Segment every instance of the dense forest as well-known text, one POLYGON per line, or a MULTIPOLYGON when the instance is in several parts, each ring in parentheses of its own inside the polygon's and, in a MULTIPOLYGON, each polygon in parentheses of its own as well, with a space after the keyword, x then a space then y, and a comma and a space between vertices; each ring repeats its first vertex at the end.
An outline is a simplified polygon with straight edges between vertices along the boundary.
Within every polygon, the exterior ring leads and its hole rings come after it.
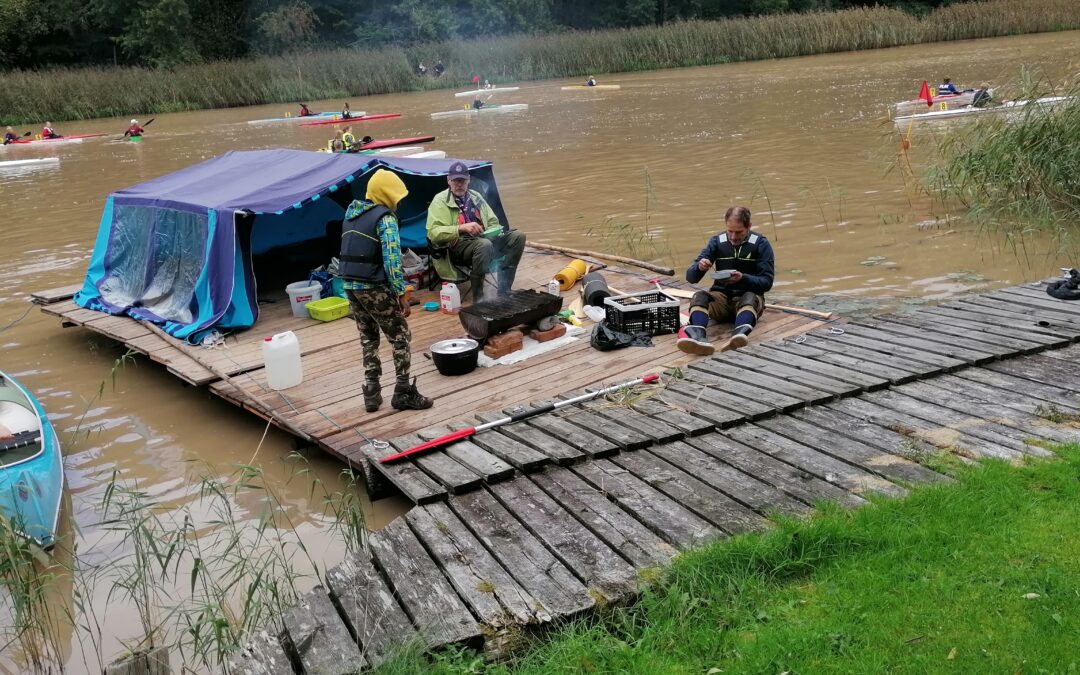
POLYGON ((171 66, 256 55, 273 55, 316 49, 402 45, 503 35, 614 28, 662 24, 681 20, 708 19, 877 5, 892 6, 921 14, 939 6, 953 3, 949 0, 593 0, 585 3, 580 0, 37 0, 0 0, 0 69, 33 69, 62 65, 110 65, 171 66))

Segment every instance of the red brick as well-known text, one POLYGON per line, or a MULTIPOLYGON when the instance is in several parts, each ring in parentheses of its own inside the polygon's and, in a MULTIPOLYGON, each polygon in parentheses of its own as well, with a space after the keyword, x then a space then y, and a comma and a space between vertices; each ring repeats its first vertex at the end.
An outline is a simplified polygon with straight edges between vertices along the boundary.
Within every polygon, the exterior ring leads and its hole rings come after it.
POLYGON ((521 348, 524 335, 520 330, 514 329, 501 334, 488 338, 486 345, 495 349, 500 349, 506 346, 510 346, 515 347, 507 352, 508 353, 521 348))
POLYGON ((544 342, 561 337, 566 333, 567 329, 565 324, 559 323, 554 327, 546 331, 532 330, 530 333, 530 337, 538 342, 544 342))

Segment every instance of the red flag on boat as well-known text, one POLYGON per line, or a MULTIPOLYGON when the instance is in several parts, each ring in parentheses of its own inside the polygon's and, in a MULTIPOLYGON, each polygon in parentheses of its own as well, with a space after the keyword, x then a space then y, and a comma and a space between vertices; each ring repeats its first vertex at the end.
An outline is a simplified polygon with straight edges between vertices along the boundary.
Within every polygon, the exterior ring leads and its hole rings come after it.
POLYGON ((472 81, 473 83, 478 85, 480 82, 480 77, 478 74, 473 76, 472 81))
POLYGON ((933 98, 930 89, 926 80, 923 80, 921 88, 918 97, 919 100, 925 100, 928 107, 932 107, 933 103, 933 98))

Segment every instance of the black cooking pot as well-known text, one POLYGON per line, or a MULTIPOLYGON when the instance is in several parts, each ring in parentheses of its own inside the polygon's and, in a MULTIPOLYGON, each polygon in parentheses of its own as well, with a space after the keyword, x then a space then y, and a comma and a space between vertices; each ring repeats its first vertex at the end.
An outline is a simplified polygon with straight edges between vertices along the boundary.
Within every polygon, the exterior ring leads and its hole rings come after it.
POLYGON ((459 338, 439 341, 431 345, 430 354, 435 366, 442 375, 451 376, 463 375, 472 372, 477 366, 478 355, 481 348, 478 341, 467 338, 459 338))

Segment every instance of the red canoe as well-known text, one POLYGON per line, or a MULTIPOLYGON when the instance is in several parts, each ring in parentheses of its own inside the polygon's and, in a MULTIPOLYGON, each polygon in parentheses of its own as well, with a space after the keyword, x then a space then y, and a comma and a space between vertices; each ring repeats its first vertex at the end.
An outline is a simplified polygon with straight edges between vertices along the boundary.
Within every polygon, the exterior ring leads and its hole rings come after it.
POLYGON ((23 144, 52 143, 79 141, 89 138, 99 137, 109 135, 106 133, 95 133, 93 134, 84 134, 63 136, 58 138, 38 139, 18 139, 11 142, 10 145, 23 144))
POLYGON ((400 117, 401 113, 387 113, 385 114, 366 115, 358 117, 354 117, 347 119, 334 118, 328 119, 322 119, 314 121, 301 123, 301 126, 311 126, 333 124, 337 125, 391 118, 400 117))
POLYGON ((375 140, 367 144, 363 145, 359 148, 360 151, 408 145, 418 145, 435 141, 435 136, 419 136, 421 137, 399 138, 393 139, 375 140))

